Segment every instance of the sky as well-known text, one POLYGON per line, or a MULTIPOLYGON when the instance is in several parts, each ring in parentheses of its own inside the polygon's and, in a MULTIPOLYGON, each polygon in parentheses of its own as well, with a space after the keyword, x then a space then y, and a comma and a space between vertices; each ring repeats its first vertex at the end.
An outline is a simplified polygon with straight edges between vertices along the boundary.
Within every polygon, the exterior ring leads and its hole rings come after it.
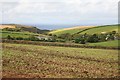
POLYGON ((48 25, 98 25, 113 24, 117 24, 118 22, 118 4, 119 0, 0 0, 0 17, 2 17, 2 20, 0 20, 0 23, 13 24, 27 24, 48 25))

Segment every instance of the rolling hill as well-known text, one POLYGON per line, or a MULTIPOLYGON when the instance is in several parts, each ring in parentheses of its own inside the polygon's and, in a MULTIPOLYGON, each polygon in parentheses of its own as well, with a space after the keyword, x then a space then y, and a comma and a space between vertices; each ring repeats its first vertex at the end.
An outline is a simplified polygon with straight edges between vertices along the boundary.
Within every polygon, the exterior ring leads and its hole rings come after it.
POLYGON ((1 26, 0 24, 0 29, 9 28, 15 29, 19 29, 23 31, 26 31, 36 33, 40 33, 40 34, 49 32, 49 30, 43 30, 36 28, 38 27, 25 25, 15 24, 2 24, 1 26))
POLYGON ((94 26, 76 26, 78 27, 67 28, 54 30, 50 32, 49 33, 49 34, 53 34, 58 35, 67 33, 71 34, 75 34, 76 33, 84 30, 89 28, 96 27, 94 26))
POLYGON ((7 38, 9 34, 11 37, 17 38, 20 37, 25 38, 29 38, 29 37, 34 35, 35 36, 46 36, 43 34, 47 32, 50 30, 42 30, 37 28, 33 26, 22 25, 16 24, 2 24, 1 26, 0 24, 0 29, 3 29, 1 30, 0 31, 0 38, 7 38))
POLYGON ((106 33, 114 31, 118 32, 118 25, 107 25, 103 26, 99 26, 85 30, 79 33, 82 34, 86 34, 84 33, 91 34, 97 34, 106 33))
POLYGON ((16 26, 12 25, 0 25, 0 29, 9 28, 16 28, 16 26))
POLYGON ((12 37, 18 38, 17 37, 27 38, 32 35, 38 35, 38 34, 27 32, 15 32, 7 31, 3 31, 1 32, 0 30, 0 38, 7 38, 8 34, 9 35, 12 37))
POLYGON ((82 26, 70 28, 60 29, 51 31, 51 32, 48 33, 50 34, 54 34, 59 36, 59 35, 67 33, 74 35, 72 34, 86 34, 84 33, 91 34, 96 34, 94 33, 98 34, 105 33, 109 32, 114 31, 118 32, 118 25, 106 25, 102 26, 82 26))

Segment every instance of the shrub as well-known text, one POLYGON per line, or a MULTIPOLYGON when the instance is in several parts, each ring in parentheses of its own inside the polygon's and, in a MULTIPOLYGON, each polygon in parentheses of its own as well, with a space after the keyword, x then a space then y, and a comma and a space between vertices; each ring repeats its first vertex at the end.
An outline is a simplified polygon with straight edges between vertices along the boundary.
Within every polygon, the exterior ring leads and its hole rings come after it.
POLYGON ((99 38, 97 34, 93 34, 93 35, 89 37, 87 41, 92 43, 99 42, 99 38))
POLYGON ((61 39, 56 41, 60 42, 67 42, 65 40, 61 39))
POLYGON ((14 40, 14 38, 9 35, 7 37, 8 40, 14 40))
POLYGON ((21 37, 17 37, 16 40, 25 40, 21 37))
POLYGON ((28 39, 28 40, 35 41, 39 41, 39 39, 38 38, 34 36, 30 36, 28 39))
POLYGON ((80 39, 78 37, 76 40, 75 38, 75 43, 79 43, 80 41, 80 39))
POLYGON ((86 40, 85 39, 81 39, 80 42, 81 44, 85 44, 86 42, 86 40))

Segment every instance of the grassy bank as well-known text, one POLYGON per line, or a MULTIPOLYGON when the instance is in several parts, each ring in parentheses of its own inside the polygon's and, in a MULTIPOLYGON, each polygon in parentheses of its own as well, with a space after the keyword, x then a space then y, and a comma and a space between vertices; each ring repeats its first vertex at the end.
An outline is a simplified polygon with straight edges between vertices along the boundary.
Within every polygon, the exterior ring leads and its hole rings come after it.
POLYGON ((111 47, 115 47, 119 46, 119 42, 120 40, 116 40, 112 41, 109 41, 96 43, 91 43, 88 45, 95 46, 102 46, 111 47))

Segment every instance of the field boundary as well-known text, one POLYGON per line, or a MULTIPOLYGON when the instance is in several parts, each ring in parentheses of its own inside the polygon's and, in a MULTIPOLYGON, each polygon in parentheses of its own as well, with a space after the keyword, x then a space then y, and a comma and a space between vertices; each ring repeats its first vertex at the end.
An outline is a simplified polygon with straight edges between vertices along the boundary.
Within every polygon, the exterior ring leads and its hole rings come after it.
POLYGON ((64 43, 50 42, 44 42, 32 41, 18 40, 7 40, 3 39, 2 42, 3 43, 10 43, 23 44, 30 44, 35 45, 48 46, 53 46, 66 47, 80 48, 87 48, 100 49, 107 49, 120 50, 120 47, 109 47, 101 46, 97 46, 83 45, 76 44, 68 43, 64 43))

